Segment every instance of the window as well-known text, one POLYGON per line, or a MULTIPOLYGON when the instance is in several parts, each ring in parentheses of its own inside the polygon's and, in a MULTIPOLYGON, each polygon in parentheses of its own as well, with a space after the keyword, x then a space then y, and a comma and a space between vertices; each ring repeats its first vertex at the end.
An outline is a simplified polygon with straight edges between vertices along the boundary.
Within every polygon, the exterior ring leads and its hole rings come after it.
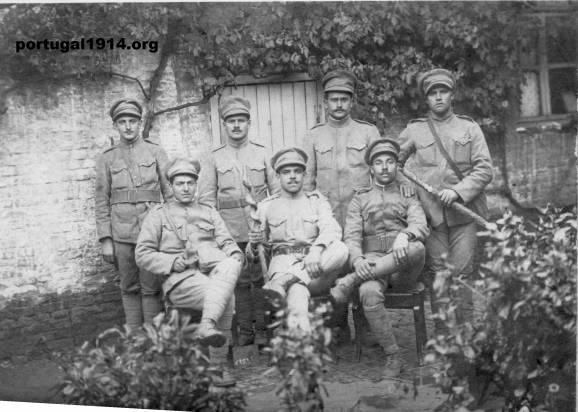
POLYGON ((539 25, 532 40, 535 45, 533 51, 522 56, 522 63, 525 74, 525 81, 522 87, 521 110, 521 116, 525 118, 554 117, 577 111, 577 97, 576 92, 578 88, 577 80, 578 56, 578 19, 574 13, 540 13, 539 18, 539 25))

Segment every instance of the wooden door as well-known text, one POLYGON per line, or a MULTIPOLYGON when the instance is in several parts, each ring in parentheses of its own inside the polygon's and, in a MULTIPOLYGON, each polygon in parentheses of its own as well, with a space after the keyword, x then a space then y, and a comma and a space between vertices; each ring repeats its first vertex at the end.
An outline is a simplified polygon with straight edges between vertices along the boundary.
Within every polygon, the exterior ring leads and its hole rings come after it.
MULTIPOLYGON (((236 86, 231 86, 224 89, 223 95, 239 95, 248 99, 251 104, 251 123, 249 131, 249 138, 260 142, 266 145, 272 154, 283 147, 300 145, 306 131, 318 123, 324 121, 323 96, 321 85, 306 75, 293 75, 270 77, 266 79, 255 79, 248 77, 239 78, 236 86)), ((226 142, 226 136, 218 111, 218 96, 211 98, 211 115, 212 143, 213 147, 226 142)))

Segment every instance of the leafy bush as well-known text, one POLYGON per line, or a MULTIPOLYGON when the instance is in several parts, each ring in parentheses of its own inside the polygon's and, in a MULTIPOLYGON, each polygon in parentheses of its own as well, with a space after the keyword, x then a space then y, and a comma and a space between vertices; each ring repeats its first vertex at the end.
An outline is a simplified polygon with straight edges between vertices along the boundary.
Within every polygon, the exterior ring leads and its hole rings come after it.
POLYGON ((145 325, 144 330, 128 333, 115 328, 107 330, 97 338, 95 346, 86 342, 78 351, 73 360, 64 366, 65 376, 62 391, 65 402, 70 404, 193 411, 239 411, 244 409, 245 401, 243 393, 236 389, 218 390, 212 386, 213 379, 220 374, 219 370, 209 365, 209 361, 193 337, 197 324, 189 324, 189 316, 179 316, 177 311, 173 311, 165 317, 159 314, 152 325, 145 325))
POLYGON ((272 371, 278 371, 282 377, 282 381, 279 386, 276 393, 281 397, 283 404, 287 411, 322 411, 324 407, 321 392, 322 388, 327 393, 323 380, 326 364, 332 360, 329 345, 331 341, 331 330, 324 324, 329 312, 329 305, 323 304, 316 307, 314 311, 309 313, 311 331, 306 332, 300 329, 288 328, 286 312, 282 311, 277 315, 283 320, 279 321, 280 326, 268 349, 271 356, 272 371))
POLYGON ((481 235, 487 237, 485 249, 486 262, 481 267, 481 279, 475 282, 475 290, 486 299, 485 313, 472 324, 459 325, 456 321, 455 313, 459 288, 466 287, 463 280, 452 278, 449 270, 438 274, 433 288, 446 304, 439 316, 449 328, 447 336, 439 336, 427 343, 433 350, 426 359, 442 361, 444 366, 438 377, 438 382, 449 395, 448 408, 467 408, 475 399, 481 404, 492 386, 505 398, 505 411, 518 411, 525 406, 537 410, 560 411, 573 410, 575 397, 576 319, 576 240, 577 222, 575 213, 564 213, 549 207, 536 223, 508 213, 497 222, 497 228, 481 235))

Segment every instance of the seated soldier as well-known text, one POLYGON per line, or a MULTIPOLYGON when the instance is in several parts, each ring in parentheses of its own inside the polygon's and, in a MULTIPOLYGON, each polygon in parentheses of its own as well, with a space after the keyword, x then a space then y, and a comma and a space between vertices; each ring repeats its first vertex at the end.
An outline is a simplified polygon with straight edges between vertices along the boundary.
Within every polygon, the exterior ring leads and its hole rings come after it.
POLYGON ((337 304, 346 304, 353 290, 359 285, 359 295, 370 331, 387 355, 383 377, 394 377, 399 375, 401 364, 398 353, 399 349, 389 322, 384 304, 384 291, 391 286, 398 289, 409 289, 413 287, 422 270, 425 260, 425 250, 423 243, 429 233, 424 212, 417 197, 405 197, 401 195, 398 182, 396 181, 399 146, 397 142, 387 139, 382 139, 371 143, 365 156, 365 161, 370 167, 373 182, 372 186, 355 194, 349 206, 346 221, 344 240, 349 249, 350 256, 349 261, 355 271, 338 280, 330 293, 333 301, 337 304))
POLYGON ((298 148, 282 149, 272 157, 271 163, 280 181, 281 191, 259 203, 257 213, 258 219, 265 231, 252 231, 250 235, 250 244, 246 251, 250 259, 255 259, 257 243, 267 242, 271 249, 271 259, 268 271, 268 280, 262 289, 268 299, 277 306, 287 299, 288 321, 289 327, 294 328, 298 327, 306 331, 310 329, 308 314, 310 292, 308 288, 313 280, 325 278, 334 279, 347 261, 348 252, 345 244, 341 242, 341 228, 333 216, 330 205, 325 197, 317 191, 307 192, 303 191, 303 182, 307 159, 305 152, 298 148))
POLYGON ((137 241, 136 252, 136 263, 142 268, 164 278, 163 291, 166 299, 176 308, 187 308, 202 311, 202 318, 196 333, 200 343, 209 346, 209 352, 212 363, 225 368, 223 380, 215 384, 222 386, 230 386, 235 384, 226 368, 228 349, 228 342, 231 338, 231 327, 234 310, 234 288, 242 267, 244 256, 227 230, 224 222, 215 208, 198 202, 195 197, 198 176, 200 169, 199 162, 181 158, 177 158, 168 164, 166 174, 174 193, 174 200, 152 209, 145 219, 137 241))

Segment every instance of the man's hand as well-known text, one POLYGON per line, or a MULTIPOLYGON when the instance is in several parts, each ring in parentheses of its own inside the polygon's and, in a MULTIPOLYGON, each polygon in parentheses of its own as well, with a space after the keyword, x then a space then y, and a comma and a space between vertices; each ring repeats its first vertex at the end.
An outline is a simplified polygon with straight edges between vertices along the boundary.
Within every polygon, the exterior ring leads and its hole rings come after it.
POLYGON ((178 256, 173 263, 172 267, 172 271, 178 273, 182 272, 187 269, 187 265, 185 260, 182 256, 178 256))
POLYGON ((372 269, 372 265, 367 259, 363 258, 357 258, 353 264, 356 274, 364 281, 372 279, 374 275, 372 269))
POLYGON ((248 235, 249 237, 249 241, 252 245, 257 246, 257 245, 265 242, 265 238, 264 233, 263 231, 259 231, 251 230, 248 235))
POLYGON ((409 240, 409 236, 405 233, 402 232, 397 235, 392 247, 392 252, 397 263, 405 266, 408 262, 409 240))
POLYGON ((320 263, 321 259, 321 254, 322 250, 318 247, 311 247, 309 253, 305 257, 303 261, 306 271, 313 280, 321 275, 321 267, 320 263))
POLYGON ((449 206, 454 202, 459 199, 459 196, 457 192, 452 189, 444 189, 439 192, 439 196, 441 201, 444 206, 449 206))
POLYGON ((415 187, 412 183, 406 182, 401 184, 400 185, 400 189, 402 196, 406 197, 411 197, 415 195, 416 191, 415 187))
POLYGON ((244 264, 244 258, 243 254, 238 252, 234 252, 230 257, 234 259, 235 259, 242 264, 243 262, 244 264))
POLYGON ((114 246, 112 238, 108 237, 101 240, 101 253, 104 261, 105 261, 112 264, 114 263, 114 246))

